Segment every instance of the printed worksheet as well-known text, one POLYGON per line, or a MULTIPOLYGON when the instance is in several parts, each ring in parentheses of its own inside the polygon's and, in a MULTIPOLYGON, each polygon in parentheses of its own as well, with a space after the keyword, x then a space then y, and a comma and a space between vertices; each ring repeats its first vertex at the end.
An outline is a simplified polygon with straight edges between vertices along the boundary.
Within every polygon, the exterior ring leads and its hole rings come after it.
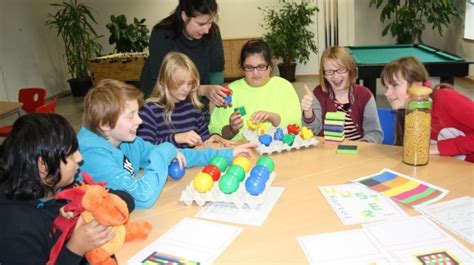
POLYGON ((364 185, 375 191, 380 193, 387 197, 399 202, 415 208, 421 206, 430 204, 439 200, 448 194, 448 190, 442 188, 437 186, 403 174, 388 169, 384 169, 377 173, 353 181, 355 182, 364 185))
POLYGON ((166 256, 181 257, 177 260, 184 260, 191 261, 195 263, 206 264, 212 263, 219 255, 238 235, 241 232, 242 228, 191 218, 184 218, 166 233, 129 260, 128 264, 132 265, 153 264, 161 264, 159 257, 166 256))
POLYGON ((338 216, 344 225, 349 225, 375 221, 396 217, 407 216, 405 212, 389 198, 386 197, 364 186, 353 183, 345 184, 319 187, 319 189, 338 216))
POLYGON ((310 264, 389 264, 393 262, 387 252, 383 249, 373 244, 363 229, 357 229, 355 230, 351 230, 339 232, 313 235, 307 236, 302 236, 297 238, 310 264))
POLYGON ((457 241, 424 216, 402 217, 385 221, 362 224, 362 229, 351 230, 331 233, 303 236, 297 238, 310 264, 411 264, 415 265, 424 264, 473 264, 474 258, 474 253, 457 241))
POLYGON ((210 203, 199 212, 197 213, 196 217, 241 224, 261 226, 264 222, 278 200, 284 191, 284 187, 271 187, 267 195, 267 199, 264 203, 252 210, 247 204, 242 208, 238 208, 232 203, 218 202, 210 203))
POLYGON ((408 217, 379 222, 368 223, 362 225, 376 247, 386 249, 397 264, 473 264, 474 258, 472 251, 471 251, 448 234, 425 216, 419 216, 415 217, 408 217))
POLYGON ((417 210, 433 219, 433 220, 452 232, 465 239, 470 243, 474 245, 474 198, 466 196, 464 197, 458 198, 428 206, 418 207, 417 210))

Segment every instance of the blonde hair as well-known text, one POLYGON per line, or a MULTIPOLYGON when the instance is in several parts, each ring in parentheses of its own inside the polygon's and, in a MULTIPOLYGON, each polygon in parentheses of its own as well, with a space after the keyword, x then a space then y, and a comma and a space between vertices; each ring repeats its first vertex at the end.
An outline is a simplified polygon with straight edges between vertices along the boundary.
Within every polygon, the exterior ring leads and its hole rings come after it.
POLYGON ((181 70, 189 72, 194 83, 194 85, 188 96, 195 108, 202 111, 203 105, 199 100, 197 94, 200 83, 199 73, 195 65, 191 59, 183 53, 175 52, 169 52, 164 58, 160 69, 158 79, 151 93, 151 95, 147 102, 152 102, 164 109, 164 121, 171 125, 171 115, 175 107, 170 91, 178 88, 178 80, 176 80, 176 71, 181 70))
POLYGON ((109 79, 102 79, 86 94, 84 101, 83 126, 96 133, 103 136, 103 131, 99 128, 103 125, 107 125, 114 128, 121 113, 124 111, 127 101, 137 100, 139 107, 143 106, 144 100, 143 93, 138 89, 132 85, 117 80, 109 79))
POLYGON ((330 86, 328 82, 325 78, 324 71, 326 70, 323 64, 330 60, 334 60, 338 64, 348 70, 349 74, 349 81, 354 82, 357 76, 357 68, 356 64, 349 53, 346 48, 337 46, 327 48, 323 53, 320 62, 320 69, 319 74, 320 84, 323 92, 327 93, 330 86))

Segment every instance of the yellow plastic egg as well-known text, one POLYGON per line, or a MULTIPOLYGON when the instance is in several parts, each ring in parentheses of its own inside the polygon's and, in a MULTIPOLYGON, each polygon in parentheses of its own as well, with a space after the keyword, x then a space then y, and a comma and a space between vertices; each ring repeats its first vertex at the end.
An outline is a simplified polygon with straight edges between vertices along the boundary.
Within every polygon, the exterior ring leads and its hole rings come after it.
POLYGON ((250 170, 251 164, 249 159, 245 157, 241 156, 237 156, 233 161, 233 165, 238 165, 242 167, 246 173, 250 170))
POLYGON ((214 182, 212 178, 209 174, 201 172, 193 178, 193 185, 194 187, 198 192, 205 193, 211 190, 214 184, 214 182))
POLYGON ((300 134, 303 140, 304 138, 305 140, 310 138, 313 137, 313 133, 312 130, 309 129, 305 127, 302 127, 300 133, 300 134))

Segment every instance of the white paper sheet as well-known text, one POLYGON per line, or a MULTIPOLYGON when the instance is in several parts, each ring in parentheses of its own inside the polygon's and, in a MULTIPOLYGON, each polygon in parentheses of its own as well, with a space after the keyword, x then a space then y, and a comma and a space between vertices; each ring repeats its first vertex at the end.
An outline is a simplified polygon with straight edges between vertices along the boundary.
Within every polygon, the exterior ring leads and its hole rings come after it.
POLYGON ((416 217, 410 217, 402 218, 381 222, 370 223, 362 225, 364 229, 377 247, 386 249, 398 264, 419 264, 421 256, 433 256, 433 253, 443 253, 447 255, 459 264, 473 264, 474 257, 472 252, 441 229, 429 219, 424 216, 418 216, 416 217))
POLYGON ((196 217, 241 224, 261 226, 264 222, 278 200, 284 191, 284 187, 271 187, 267 196, 267 200, 256 208, 252 209, 246 205, 242 208, 238 208, 232 203, 216 202, 210 203, 199 212, 196 215, 196 217))
POLYGON ((467 196, 439 203, 432 205, 416 208, 422 213, 427 215, 435 221, 447 229, 470 242, 468 243, 474 244, 474 198, 467 196))
POLYGON ((151 255, 155 252, 166 254, 179 257, 197 262, 201 264, 211 264, 219 255, 237 236, 241 232, 242 228, 190 218, 184 218, 166 233, 129 260, 127 264, 139 265, 151 255))
POLYGON ((391 262, 390 256, 381 248, 373 244, 371 240, 367 236, 363 229, 353 230, 299 237, 297 238, 310 264, 390 264, 391 262))
POLYGON ((349 225, 382 220, 384 219, 396 217, 407 216, 407 214, 390 199, 364 186, 353 183, 339 185, 323 186, 318 188, 341 220, 344 225, 349 225))

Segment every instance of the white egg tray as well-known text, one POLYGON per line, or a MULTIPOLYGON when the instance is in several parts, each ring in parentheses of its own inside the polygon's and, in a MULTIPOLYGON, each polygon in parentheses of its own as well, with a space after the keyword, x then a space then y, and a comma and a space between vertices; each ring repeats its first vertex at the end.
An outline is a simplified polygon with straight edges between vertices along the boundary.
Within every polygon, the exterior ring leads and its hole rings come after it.
POLYGON ((239 188, 235 192, 230 194, 226 194, 220 191, 218 181, 214 182, 214 184, 212 188, 209 192, 203 193, 196 191, 193 184, 193 181, 190 182, 182 192, 179 200, 190 206, 194 201, 197 205, 202 206, 207 202, 229 202, 234 204, 237 208, 241 208, 245 205, 248 205, 251 209, 255 209, 259 205, 263 203, 267 200, 267 196, 272 183, 275 177, 275 172, 272 172, 269 178, 266 183, 264 191, 260 194, 256 196, 251 195, 246 191, 245 184, 246 179, 250 176, 247 174, 246 178, 239 184, 239 188))
MULTIPOLYGON (((276 153, 281 153, 282 151, 286 151, 297 150, 302 148, 306 148, 317 145, 319 141, 313 137, 305 140, 299 135, 296 135, 293 144, 290 146, 285 143, 281 141, 275 141, 273 138, 276 129, 277 128, 273 127, 268 130, 267 134, 268 134, 272 137, 272 141, 270 145, 266 146, 259 141, 259 135, 254 131, 247 129, 247 128, 243 130, 243 135, 246 139, 252 143, 256 143, 258 145, 256 150, 260 155, 276 153)), ((287 132, 286 128, 282 128, 285 135, 287 132)))

